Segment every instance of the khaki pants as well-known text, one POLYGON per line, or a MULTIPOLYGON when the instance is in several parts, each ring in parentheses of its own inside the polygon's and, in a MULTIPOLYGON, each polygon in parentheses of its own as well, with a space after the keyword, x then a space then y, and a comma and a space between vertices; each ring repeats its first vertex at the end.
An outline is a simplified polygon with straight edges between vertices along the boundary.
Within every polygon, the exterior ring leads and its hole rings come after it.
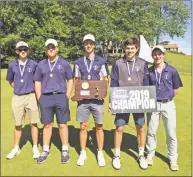
POLYGON ((35 93, 29 93, 31 94, 24 95, 18 96, 20 95, 14 95, 12 99, 12 110, 13 118, 15 126, 19 126, 23 124, 23 121, 25 117, 26 112, 27 113, 29 118, 29 122, 33 124, 36 123, 38 123, 40 121, 40 117, 39 110, 37 105, 37 101, 35 95, 35 93))

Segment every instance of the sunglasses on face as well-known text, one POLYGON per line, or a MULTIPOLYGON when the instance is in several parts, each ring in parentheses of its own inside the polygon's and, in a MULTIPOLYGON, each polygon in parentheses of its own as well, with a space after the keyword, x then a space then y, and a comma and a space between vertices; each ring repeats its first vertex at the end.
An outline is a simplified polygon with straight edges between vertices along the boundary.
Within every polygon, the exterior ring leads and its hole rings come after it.
POLYGON ((19 52, 23 52, 21 51, 27 52, 28 50, 28 48, 22 48, 18 49, 19 52))

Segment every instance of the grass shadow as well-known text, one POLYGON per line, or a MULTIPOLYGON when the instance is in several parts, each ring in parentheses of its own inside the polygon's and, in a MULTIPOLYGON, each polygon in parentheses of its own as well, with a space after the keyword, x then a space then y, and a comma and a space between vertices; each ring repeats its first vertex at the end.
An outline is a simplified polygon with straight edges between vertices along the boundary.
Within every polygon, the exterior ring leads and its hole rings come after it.
MULTIPOLYGON (((138 152, 138 148, 137 143, 136 136, 127 133, 123 133, 123 139, 121 147, 121 151, 125 152, 129 155, 132 156, 136 161, 138 158, 132 151, 138 152)), ((114 154, 112 150, 113 148, 114 150, 114 129, 110 130, 104 130, 104 150, 110 158, 113 158, 114 154)), ((87 146, 96 157, 97 154, 97 146, 96 135, 96 131, 94 127, 93 129, 88 132, 88 135, 87 146)))
POLYGON ((22 129, 22 133, 20 141, 20 146, 19 144, 20 148, 21 150, 25 144, 29 141, 32 146, 33 146, 33 144, 31 134, 31 129, 29 124, 27 125, 25 125, 22 129))

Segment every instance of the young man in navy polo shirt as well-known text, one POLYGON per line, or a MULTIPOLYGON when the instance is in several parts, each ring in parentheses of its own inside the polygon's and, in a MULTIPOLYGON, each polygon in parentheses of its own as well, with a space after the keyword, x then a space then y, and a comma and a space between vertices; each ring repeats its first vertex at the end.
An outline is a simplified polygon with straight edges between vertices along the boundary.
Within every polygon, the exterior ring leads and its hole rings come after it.
MULTIPOLYGON (((81 150, 80 155, 77 161, 77 165, 81 166, 84 165, 84 161, 87 159, 86 150, 87 132, 88 124, 90 113, 92 113, 95 123, 96 132, 96 136, 98 147, 98 153, 97 158, 99 167, 100 166, 105 166, 105 160, 103 154, 104 133, 103 133, 104 111, 104 100, 97 100, 92 99, 88 100, 82 100, 78 101, 77 112, 77 121, 80 122, 80 142, 81 150)), ((108 73, 108 68, 105 59, 95 54, 94 50, 95 48, 95 37, 90 34, 86 34, 83 39, 83 43, 85 51, 85 56, 79 58, 75 61, 74 70, 75 79, 88 80, 100 80, 100 78, 107 80, 108 73)))
POLYGON ((33 78, 37 64, 36 62, 28 58, 29 50, 28 44, 23 41, 21 41, 16 44, 16 52, 19 56, 19 58, 11 62, 8 67, 6 79, 14 89, 14 94, 12 100, 12 111, 14 123, 15 123, 14 138, 15 147, 12 150, 6 157, 7 159, 11 159, 15 157, 16 155, 20 153, 19 143, 21 138, 23 121, 26 113, 27 112, 29 119, 33 144, 33 157, 34 159, 38 158, 40 154, 37 146, 38 142, 38 130, 37 123, 39 122, 40 118, 37 103, 36 97, 34 91, 34 85, 33 78))
MULTIPOLYGON (((124 57, 117 60, 113 63, 111 74, 111 87, 120 87, 135 86, 139 86, 148 85, 148 66, 146 61, 136 56, 136 54, 139 48, 139 43, 137 39, 135 38, 128 38, 124 43, 124 47, 125 53, 124 57)), ((124 126, 128 124, 130 115, 130 113, 118 113, 115 117, 115 122, 116 128, 114 137, 115 151, 115 155, 112 160, 112 164, 115 169, 119 169, 121 168, 120 157, 120 149, 121 145, 124 126)), ((145 124, 144 113, 133 113, 133 115, 137 131, 137 138, 139 153, 139 164, 142 169, 147 169, 148 165, 144 155, 145 137, 144 122, 145 124)))
POLYGON ((70 119, 69 106, 69 98, 71 94, 73 87, 73 76, 71 67, 69 63, 65 60, 57 55, 58 51, 58 42, 54 39, 49 39, 45 42, 46 52, 48 59, 43 60, 39 62, 34 76, 35 84, 35 90, 38 101, 40 106, 41 114, 41 121, 44 125, 43 130, 43 151, 37 161, 38 165, 39 164, 45 161, 49 155, 49 149, 50 141, 52 133, 52 129, 54 120, 54 112, 56 115, 57 123, 59 128, 59 132, 62 144, 61 163, 67 163, 69 159, 68 142, 68 128, 67 123, 70 119))
POLYGON ((148 165, 153 165, 153 159, 155 155, 156 145, 156 134, 159 124, 161 113, 162 115, 163 121, 166 133, 166 140, 169 162, 170 160, 170 168, 173 172, 178 170, 177 158, 178 158, 177 148, 176 125, 176 109, 175 104, 173 99, 179 91, 180 87, 183 86, 179 75, 176 69, 164 61, 165 51, 161 45, 156 45, 152 50, 152 56, 154 60, 154 65, 149 68, 149 85, 156 85, 157 103, 157 109, 159 110, 148 115, 148 127, 147 140, 146 145, 148 153, 147 159, 148 165))

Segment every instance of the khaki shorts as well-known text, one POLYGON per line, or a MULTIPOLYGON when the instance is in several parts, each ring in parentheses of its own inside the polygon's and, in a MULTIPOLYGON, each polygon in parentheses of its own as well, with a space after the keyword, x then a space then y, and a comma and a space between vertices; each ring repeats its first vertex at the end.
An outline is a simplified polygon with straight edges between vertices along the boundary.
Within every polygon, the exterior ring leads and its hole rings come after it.
POLYGON ((29 118, 29 122, 33 124, 40 122, 40 117, 39 110, 37 105, 37 101, 35 95, 35 93, 29 93, 31 94, 23 95, 19 95, 21 96, 15 95, 13 96, 12 101, 12 110, 13 118, 15 125, 15 126, 19 126, 23 124, 23 121, 25 117, 26 113, 27 113, 29 118))

